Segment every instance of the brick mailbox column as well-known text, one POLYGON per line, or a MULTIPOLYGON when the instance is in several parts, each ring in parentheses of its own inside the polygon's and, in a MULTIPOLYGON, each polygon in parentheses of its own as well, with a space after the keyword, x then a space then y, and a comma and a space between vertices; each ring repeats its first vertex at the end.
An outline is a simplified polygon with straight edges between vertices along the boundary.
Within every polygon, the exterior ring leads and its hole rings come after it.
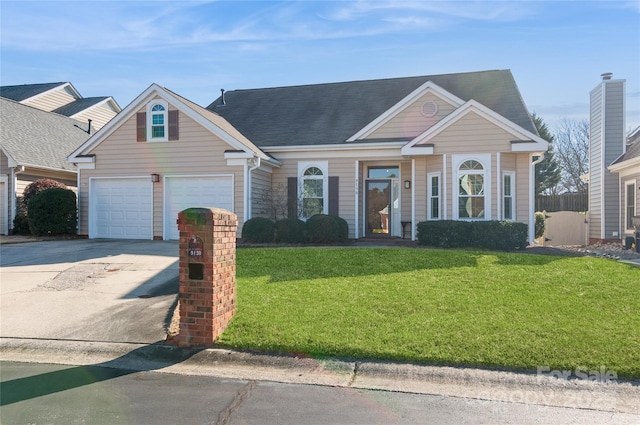
POLYGON ((213 208, 191 208, 180 212, 178 216, 178 226, 180 238, 179 247, 179 306, 180 320, 177 341, 178 345, 183 347, 208 346, 213 344, 218 335, 222 333, 235 313, 236 301, 236 234, 238 222, 235 214, 223 209, 213 208))

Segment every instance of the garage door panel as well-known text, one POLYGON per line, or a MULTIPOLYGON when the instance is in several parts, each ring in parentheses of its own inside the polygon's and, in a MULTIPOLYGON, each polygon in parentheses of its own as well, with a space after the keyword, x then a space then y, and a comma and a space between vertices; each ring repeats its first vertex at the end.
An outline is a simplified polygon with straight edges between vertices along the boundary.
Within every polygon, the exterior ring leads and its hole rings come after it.
POLYGON ((115 178, 113 179, 97 179, 92 181, 92 187, 91 196, 96 200, 89 219, 94 221, 91 227, 94 231, 91 237, 100 238, 153 239, 152 227, 152 184, 148 178, 138 178, 115 178))
POLYGON ((233 180, 231 176, 213 176, 191 177, 176 177, 167 177, 165 187, 165 232, 169 239, 179 239, 179 235, 176 223, 178 213, 186 208, 201 207, 213 207, 222 208, 233 211, 233 180))

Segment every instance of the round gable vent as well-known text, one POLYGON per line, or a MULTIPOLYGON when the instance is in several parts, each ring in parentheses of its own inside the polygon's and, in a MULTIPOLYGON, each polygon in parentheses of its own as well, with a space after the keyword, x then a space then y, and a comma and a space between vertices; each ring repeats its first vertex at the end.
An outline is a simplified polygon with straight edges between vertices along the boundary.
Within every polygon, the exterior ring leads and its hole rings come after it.
POLYGON ((438 111, 438 106, 435 102, 431 101, 425 101, 422 106, 421 111, 424 116, 428 118, 432 117, 436 115, 438 111))

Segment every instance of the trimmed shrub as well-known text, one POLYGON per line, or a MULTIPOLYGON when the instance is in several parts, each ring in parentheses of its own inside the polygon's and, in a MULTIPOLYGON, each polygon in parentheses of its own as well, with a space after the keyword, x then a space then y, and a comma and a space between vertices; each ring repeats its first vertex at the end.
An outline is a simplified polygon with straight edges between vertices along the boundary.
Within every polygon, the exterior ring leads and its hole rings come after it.
POLYGON ((27 215, 24 213, 19 213, 14 217, 13 224, 13 234, 22 235, 29 235, 30 233, 29 223, 27 215))
POLYGON ((77 212, 76 197, 75 193, 71 190, 58 187, 54 187, 37 192, 28 202, 28 220, 31 233, 35 235, 52 235, 75 234, 77 221, 77 212))
POLYGON ((247 242, 258 243, 270 243, 274 241, 275 225, 273 221, 267 218, 261 217, 254 217, 245 222, 242 229, 242 239, 247 242))
POLYGON ((16 215, 13 220, 13 224, 12 231, 13 229, 13 234, 26 235, 30 234, 28 219, 26 212, 26 208, 22 202, 21 197, 16 200, 16 215))
POLYGON ((280 243, 303 243, 306 241, 305 222, 296 218, 285 218, 275 222, 275 242, 280 243))
POLYGON ((527 244, 528 226, 523 223, 500 221, 466 221, 443 220, 439 221, 429 221, 418 223, 418 244, 446 248, 475 248, 507 251, 526 248, 527 244))
POLYGON ((308 219, 305 224, 307 236, 309 242, 316 243, 334 243, 339 241, 340 237, 340 226, 335 217, 323 214, 316 214, 308 219))
POLYGON ((332 216, 337 222, 339 227, 338 240, 340 242, 346 242, 348 239, 349 227, 347 221, 341 217, 337 216, 332 216))
POLYGON ((544 213, 542 212, 536 212, 535 215, 535 237, 536 239, 542 237, 544 234, 546 226, 546 218, 544 213))
POLYGON ((29 201, 38 193, 44 190, 52 188, 61 188, 65 189, 68 187, 66 185, 55 180, 43 178, 35 181, 26 186, 23 192, 22 205, 26 210, 28 206, 29 201))

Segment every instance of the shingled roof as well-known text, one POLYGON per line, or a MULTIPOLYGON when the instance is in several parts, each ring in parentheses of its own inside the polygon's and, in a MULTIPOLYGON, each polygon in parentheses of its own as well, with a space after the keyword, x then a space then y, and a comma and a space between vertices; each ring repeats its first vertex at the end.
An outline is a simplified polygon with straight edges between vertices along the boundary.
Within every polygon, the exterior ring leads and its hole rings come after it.
POLYGON ((226 91, 224 95, 224 106, 220 96, 206 108, 222 116, 259 147, 299 145, 341 144, 424 83, 430 81, 465 101, 473 99, 532 133, 538 134, 509 69, 487 71, 347 82, 270 88, 226 91))
POLYGON ((0 145, 19 165, 23 165, 60 170, 75 171, 77 167, 66 161, 66 156, 87 140, 90 136, 85 132, 87 124, 58 114, 47 112, 6 99, 0 97, 0 145))
POLYGON ((27 84, 19 85, 0 86, 0 97, 13 100, 19 102, 50 90, 56 87, 66 84, 65 82, 56 82, 52 83, 27 84))
POLYGON ((56 109, 51 112, 60 114, 68 117, 72 116, 97 104, 109 98, 110 97, 102 96, 104 97, 99 97, 81 98, 74 101, 56 109))

